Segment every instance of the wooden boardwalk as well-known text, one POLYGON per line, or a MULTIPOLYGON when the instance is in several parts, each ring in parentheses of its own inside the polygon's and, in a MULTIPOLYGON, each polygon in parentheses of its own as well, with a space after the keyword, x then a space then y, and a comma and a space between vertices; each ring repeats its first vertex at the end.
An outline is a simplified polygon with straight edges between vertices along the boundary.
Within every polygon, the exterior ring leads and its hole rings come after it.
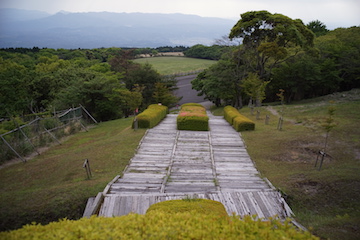
POLYGON ((257 214, 261 218, 268 218, 276 215, 282 218, 291 217, 292 212, 280 194, 272 187, 270 182, 261 178, 250 157, 239 134, 221 117, 216 117, 208 113, 210 118, 209 123, 210 131, 176 131, 176 115, 169 115, 156 127, 148 130, 141 141, 135 155, 121 177, 117 176, 96 198, 90 198, 83 216, 95 214, 108 217, 125 215, 131 212, 144 214, 150 205, 158 202, 175 199, 194 198, 205 198, 222 202, 229 215, 236 214, 241 216, 257 214))

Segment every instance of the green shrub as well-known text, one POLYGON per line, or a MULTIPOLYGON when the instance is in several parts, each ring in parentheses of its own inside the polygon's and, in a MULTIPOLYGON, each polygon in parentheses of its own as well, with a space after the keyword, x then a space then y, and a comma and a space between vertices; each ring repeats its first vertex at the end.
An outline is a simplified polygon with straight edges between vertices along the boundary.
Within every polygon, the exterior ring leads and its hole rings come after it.
POLYGON ((232 216, 228 218, 214 218, 216 215, 205 214, 194 211, 187 212, 169 213, 161 211, 151 211, 145 215, 131 214, 125 216, 108 218, 92 216, 91 218, 83 218, 77 221, 64 219, 44 226, 35 224, 31 225, 27 225, 20 229, 9 232, 0 232, 0 239, 7 239, 11 240, 20 239, 24 240, 31 239, 44 239, 49 240, 56 239, 65 239, 69 240, 76 239, 145 239, 149 240, 168 239, 268 239, 272 240, 285 239, 294 240, 319 239, 308 232, 304 232, 297 229, 288 221, 282 223, 276 219, 271 219, 270 221, 254 220, 254 217, 246 216, 243 220, 236 216, 232 216))
POLYGON ((155 204, 151 205, 147 212, 148 213, 152 211, 162 211, 171 214, 182 212, 195 211, 199 213, 206 214, 214 214, 220 217, 229 217, 222 203, 220 202, 207 199, 184 199, 182 200, 172 200, 160 202, 155 204))
POLYGON ((46 128, 47 129, 52 129, 57 127, 58 126, 62 125, 62 122, 57 118, 44 118, 40 120, 40 124, 41 126, 46 128))
MULTIPOLYGON (((149 105, 147 109, 136 117, 138 122, 138 127, 141 128, 151 128, 157 125, 161 120, 165 118, 167 113, 168 109, 166 106, 155 104, 151 104, 153 105, 149 105)), ((134 122, 132 126, 134 129, 134 122)))
POLYGON ((227 122, 229 122, 230 125, 233 125, 233 119, 241 115, 236 108, 235 108, 231 106, 228 106, 224 107, 224 117, 227 122))
POLYGON ((192 106, 200 107, 205 109, 206 108, 202 105, 198 103, 188 103, 181 105, 181 108, 185 107, 192 106))
POLYGON ((208 123, 209 119, 206 113, 206 110, 202 105, 198 104, 185 104, 181 106, 181 109, 177 118, 177 126, 178 130, 184 130, 203 131, 208 131, 209 127, 208 123))
POLYGON ((235 130, 239 132, 242 131, 251 130, 255 130, 255 123, 249 119, 244 116, 239 116, 233 119, 233 126, 235 130))
POLYGON ((7 132, 26 124, 20 117, 16 117, 12 120, 8 120, 1 122, 0 127, 0 129, 6 130, 4 131, 7 132))
POLYGON ((224 109, 224 117, 227 122, 229 122, 229 124, 233 125, 234 129, 237 131, 255 130, 255 124, 253 121, 239 113, 239 111, 235 108, 231 106, 226 106, 224 109))

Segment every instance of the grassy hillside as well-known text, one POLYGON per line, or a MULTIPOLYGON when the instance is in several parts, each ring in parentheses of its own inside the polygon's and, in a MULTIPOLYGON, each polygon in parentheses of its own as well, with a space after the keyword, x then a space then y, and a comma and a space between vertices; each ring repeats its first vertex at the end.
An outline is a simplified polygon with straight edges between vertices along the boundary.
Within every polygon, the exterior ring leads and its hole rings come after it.
MULTIPOLYGON (((349 92, 337 94, 284 106, 283 110, 285 119, 282 131, 277 130, 278 115, 282 109, 281 105, 260 108, 260 120, 257 120, 255 115, 251 115, 248 108, 241 109, 242 113, 256 122, 256 131, 242 132, 248 151, 262 175, 267 178, 284 193, 285 198, 295 212, 297 220, 317 235, 325 239, 360 239, 360 127, 360 89, 349 92), (318 171, 314 166, 318 150, 322 148, 324 141, 324 131, 320 126, 327 116, 327 110, 330 105, 336 108, 334 117, 337 125, 330 134, 328 152, 331 157, 326 157, 322 170, 318 171), (270 115, 270 125, 265 125, 265 114, 270 115)), ((10 228, 18 228, 21 224, 35 221, 44 223, 66 217, 77 218, 82 215, 87 198, 103 190, 107 183, 119 174, 132 156, 145 130, 134 131, 130 128, 132 119, 121 119, 99 124, 88 132, 79 133, 25 164, 21 163, 0 169, 0 217, 1 229, 10 228), (86 174, 82 166, 85 158, 89 158, 93 175, 92 180, 86 180, 86 174)), ((221 113, 221 108, 216 111, 221 113)))
POLYGON ((140 58, 135 60, 135 62, 144 64, 147 63, 151 64, 160 74, 165 75, 184 73, 195 71, 202 70, 217 62, 216 61, 183 57, 153 57, 151 58, 140 58))
POLYGON ((143 128, 135 131, 131 128, 132 118, 101 123, 87 132, 78 133, 59 145, 53 147, 41 155, 25 163, 21 163, 0 169, 0 230, 17 228, 26 223, 36 222, 45 223, 66 217, 72 219, 81 218, 88 198, 103 190, 107 184, 117 175, 121 174, 130 159, 133 155, 144 132, 143 128), (93 178, 87 181, 86 172, 82 166, 85 158, 89 158, 93 178))
POLYGON ((284 193, 287 201, 295 213, 298 221, 310 229, 317 235, 327 239, 360 239, 360 131, 360 90, 354 90, 350 92, 334 94, 321 98, 299 102, 295 104, 285 105, 283 110, 285 119, 282 131, 277 130, 278 118, 277 113, 281 112, 283 106, 260 107, 260 120, 256 120, 256 116, 250 114, 249 108, 245 108, 240 111, 256 122, 256 131, 242 132, 248 151, 262 175, 267 178, 284 193), (325 131, 321 126, 328 116, 327 111, 330 106, 336 108, 334 118, 337 125, 330 134, 327 154, 331 157, 326 157, 321 171, 314 167, 318 151, 323 148, 325 137, 325 131), (265 118, 266 114, 270 116, 270 124, 265 126, 265 118))

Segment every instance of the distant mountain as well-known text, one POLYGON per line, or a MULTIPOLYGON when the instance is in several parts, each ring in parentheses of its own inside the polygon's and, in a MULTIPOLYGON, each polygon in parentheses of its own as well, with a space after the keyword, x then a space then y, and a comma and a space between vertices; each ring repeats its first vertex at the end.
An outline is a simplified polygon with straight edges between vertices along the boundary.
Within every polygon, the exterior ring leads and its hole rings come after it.
POLYGON ((178 45, 191 46, 195 44, 199 44, 210 45, 216 40, 229 33, 235 22, 227 19, 202 17, 193 15, 177 14, 122 13, 100 12, 78 13, 66 13, 60 12, 53 15, 48 15, 42 12, 11 9, 0 9, 0 48, 13 47, 23 47, 74 48, 125 47, 155 47, 168 45, 173 46, 178 45))
POLYGON ((25 21, 43 18, 50 16, 51 14, 45 12, 33 10, 26 10, 7 8, 1 8, 0 11, 0 21, 1 23, 5 23, 17 21, 25 21))

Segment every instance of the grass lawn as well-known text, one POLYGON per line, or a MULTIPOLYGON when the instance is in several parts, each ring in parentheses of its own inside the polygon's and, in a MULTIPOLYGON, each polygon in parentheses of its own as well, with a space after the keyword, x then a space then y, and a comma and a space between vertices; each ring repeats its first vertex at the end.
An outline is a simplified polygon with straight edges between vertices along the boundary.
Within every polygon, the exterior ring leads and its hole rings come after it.
MULTIPOLYGON (((360 119, 360 91, 356 90, 354 101, 349 93, 347 98, 332 96, 284 106, 284 114, 285 120, 282 131, 277 130, 278 116, 272 114, 281 110, 282 106, 272 106, 271 113, 268 107, 260 107, 260 120, 256 120, 256 116, 250 114, 249 108, 244 108, 239 111, 257 123, 255 131, 241 132, 246 143, 248 151, 262 175, 270 180, 274 186, 280 189, 285 195, 286 200, 294 211, 298 221, 318 236, 325 239, 360 239, 360 129, 359 125, 360 119), (336 109, 334 117, 337 125, 330 134, 327 153, 332 157, 326 157, 321 172, 314 167, 318 151, 324 147, 325 132, 320 125, 327 116, 327 108, 334 105, 336 109), (270 124, 265 126, 265 117, 267 113, 270 117, 270 124)), ((221 114, 221 109, 216 111, 221 114)))
POLYGON ((81 218, 88 198, 103 190, 107 184, 117 175, 121 174, 128 161, 132 158, 145 130, 141 129, 135 131, 131 129, 132 118, 127 118, 101 123, 87 132, 82 132, 74 135, 60 145, 54 146, 46 152, 30 161, 9 166, 0 170, 0 230, 15 229, 24 224, 34 222, 45 223, 66 217, 72 219, 81 218), (89 159, 93 178, 87 181, 86 172, 82 166, 85 158, 89 159))
POLYGON ((196 58, 181 57, 153 57, 151 58, 140 58, 135 60, 135 62, 143 64, 148 63, 152 65, 160 74, 164 75, 168 75, 181 73, 185 73, 195 71, 202 70, 207 68, 217 62, 213 60, 195 59, 196 58))
MULTIPOLYGON (((249 108, 244 108, 240 111, 256 123, 255 131, 242 132, 249 154, 254 161, 262 176, 266 177, 281 191, 295 213, 298 221, 322 239, 360 239, 360 110, 360 90, 355 90, 348 93, 334 94, 329 96, 283 106, 260 107, 260 120, 250 113, 249 108), (327 116, 327 108, 334 105, 336 109, 334 117, 337 125, 330 134, 327 153, 332 157, 326 157, 321 172, 314 167, 317 153, 323 146, 325 137, 321 124, 327 116), (285 120, 282 131, 277 130, 278 114, 283 109, 285 120), (270 125, 265 125, 265 114, 270 115, 270 125)), ((145 131, 141 129, 135 132, 130 127, 133 119, 129 118, 101 123, 87 132, 79 133, 71 137, 61 145, 54 146, 41 155, 26 163, 20 163, 0 169, 0 230, 15 229, 26 223, 36 222, 45 223, 66 217, 72 219, 81 217, 88 197, 93 196, 102 191, 108 182, 121 172, 134 154, 135 150, 145 131), (85 158, 89 159, 93 175, 92 180, 87 180, 85 171, 82 167, 85 158)), ((214 113, 221 115, 223 110, 219 107, 214 113)))

